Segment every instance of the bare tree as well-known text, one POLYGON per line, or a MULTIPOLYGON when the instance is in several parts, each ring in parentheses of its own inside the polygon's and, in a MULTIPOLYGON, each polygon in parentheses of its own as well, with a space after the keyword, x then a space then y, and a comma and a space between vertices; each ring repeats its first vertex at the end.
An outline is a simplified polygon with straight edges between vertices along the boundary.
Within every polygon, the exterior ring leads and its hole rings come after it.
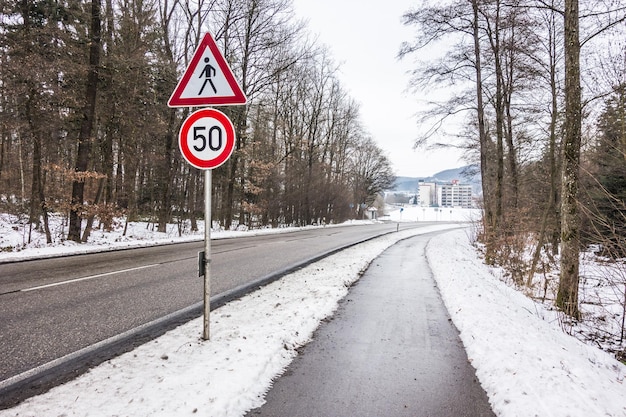
MULTIPOLYGON (((269 90, 277 75, 295 63, 293 55, 283 53, 286 47, 297 41, 302 27, 299 23, 293 24, 293 12, 289 2, 282 0, 226 0, 217 17, 217 32, 221 35, 218 41, 222 43, 226 59, 232 62, 231 66, 249 102, 252 103, 269 90)), ((248 169, 244 155, 249 139, 249 134, 247 130, 248 107, 239 107, 226 109, 234 122, 236 138, 235 151, 223 168, 226 172, 225 179, 225 199, 223 216, 224 226, 228 229, 233 222, 234 213, 239 207, 239 218, 244 214, 241 210, 242 196, 241 192, 245 187, 246 176, 248 169)))
POLYGON ((385 189, 390 189, 396 179, 388 159, 370 137, 364 136, 355 147, 352 159, 352 169, 353 175, 352 184, 354 195, 354 199, 359 212, 359 217, 363 217, 364 210, 373 204, 376 199, 385 189))
POLYGON ((580 16, 578 0, 566 0, 564 4, 565 82, 565 134, 563 142, 563 152, 561 202, 561 252, 559 288, 556 303, 566 314, 578 319, 580 315, 578 303, 580 236, 581 223, 579 206, 580 162, 582 135, 582 105, 580 59, 581 44, 588 41, 625 20, 624 7, 612 8, 612 4, 600 5, 607 8, 604 12, 594 11, 588 14, 591 19, 600 21, 585 39, 581 43, 580 28, 580 16))
MULTIPOLYGON (((440 4, 428 4, 410 11, 404 15, 404 24, 415 26, 417 30, 416 41, 404 43, 399 54, 402 58, 447 39, 455 42, 442 59, 423 63, 414 70, 412 84, 414 88, 422 88, 432 84, 441 85, 455 84, 457 79, 465 81, 468 88, 468 93, 453 96, 448 102, 437 106, 434 112, 425 114, 429 118, 437 118, 436 125, 442 124, 447 117, 464 112, 472 112, 470 117, 476 127, 469 134, 477 136, 477 145, 479 156, 483 195, 483 240, 486 244, 488 261, 492 263, 495 250, 495 237, 498 232, 502 210, 503 151, 502 86, 502 71, 497 78, 496 93, 487 94, 490 90, 483 80, 490 78, 485 72, 484 57, 484 39, 486 35, 493 51, 499 52, 499 29, 491 26, 491 18, 478 0, 440 4), (493 142, 488 126, 488 114, 486 106, 490 99, 496 109, 498 132, 498 146, 493 142)), ((428 131, 427 136, 421 138, 416 142, 417 146, 424 144, 438 130, 434 128, 428 131)), ((490 58, 493 63, 493 53, 490 58)), ((498 64, 500 58, 497 54, 498 64)))
POLYGON ((550 95, 550 105, 549 109, 550 119, 548 129, 548 145, 545 152, 548 163, 549 188, 547 202, 544 207, 528 277, 527 284, 530 286, 540 258, 542 250, 545 244, 549 242, 551 254, 557 254, 560 239, 559 190, 558 186, 560 182, 559 175, 560 160, 559 155, 559 141, 557 137, 559 111, 560 85, 558 81, 559 51, 563 49, 558 47, 558 39, 563 36, 557 25, 557 20, 560 16, 553 7, 540 11, 545 28, 545 37, 536 37, 537 43, 541 45, 546 59, 537 61, 542 69, 542 78, 549 87, 550 95))
POLYGON ((72 193, 68 239, 77 242, 81 242, 81 233, 82 207, 84 199, 85 178, 80 175, 86 172, 89 166, 93 132, 96 113, 96 100, 98 88, 98 82, 100 58, 101 38, 101 0, 91 0, 91 24, 89 32, 89 70, 87 78, 83 111, 78 140, 78 150, 75 168, 77 175, 72 184, 72 193))

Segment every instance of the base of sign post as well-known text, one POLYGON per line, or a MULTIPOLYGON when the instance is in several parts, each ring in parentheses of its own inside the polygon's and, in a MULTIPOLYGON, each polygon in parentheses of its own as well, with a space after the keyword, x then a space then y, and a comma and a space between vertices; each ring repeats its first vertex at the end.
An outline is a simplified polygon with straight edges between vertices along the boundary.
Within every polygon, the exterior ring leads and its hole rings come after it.
POLYGON ((204 262, 204 302, 203 339, 206 340, 210 339, 210 266, 211 250, 210 239, 210 234, 212 222, 211 209, 212 171, 208 168, 205 172, 205 182, 204 186, 205 196, 205 239, 204 262))

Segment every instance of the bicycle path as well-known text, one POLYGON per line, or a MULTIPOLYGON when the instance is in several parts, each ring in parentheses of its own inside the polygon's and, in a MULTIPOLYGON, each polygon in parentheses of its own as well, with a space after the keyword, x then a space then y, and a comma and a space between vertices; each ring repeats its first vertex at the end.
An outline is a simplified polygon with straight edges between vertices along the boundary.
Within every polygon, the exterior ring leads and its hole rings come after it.
POLYGON ((304 347, 282 376, 275 381, 262 407, 250 411, 246 416, 333 417, 345 416, 426 417, 495 417, 488 402, 487 396, 477 380, 474 368, 470 364, 458 333, 442 301, 424 253, 430 235, 421 235, 397 243, 374 260, 363 276, 340 303, 337 313, 317 330, 312 341, 304 347))

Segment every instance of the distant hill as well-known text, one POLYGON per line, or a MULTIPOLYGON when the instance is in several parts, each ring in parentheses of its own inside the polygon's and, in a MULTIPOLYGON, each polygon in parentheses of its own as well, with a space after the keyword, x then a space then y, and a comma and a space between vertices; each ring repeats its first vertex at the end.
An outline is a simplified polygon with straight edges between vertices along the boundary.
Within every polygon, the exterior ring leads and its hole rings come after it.
POLYGON ((469 183, 480 182, 480 173, 478 167, 475 165, 468 165, 463 167, 445 170, 437 173, 427 179, 427 181, 441 181, 448 182, 456 179, 463 183, 469 183))
POLYGON ((475 194, 480 194, 481 190, 480 172, 476 165, 468 165, 462 167, 441 171, 429 177, 397 177, 392 191, 403 191, 414 192, 418 187, 420 182, 449 182, 453 180, 458 180, 464 184, 472 184, 475 194))

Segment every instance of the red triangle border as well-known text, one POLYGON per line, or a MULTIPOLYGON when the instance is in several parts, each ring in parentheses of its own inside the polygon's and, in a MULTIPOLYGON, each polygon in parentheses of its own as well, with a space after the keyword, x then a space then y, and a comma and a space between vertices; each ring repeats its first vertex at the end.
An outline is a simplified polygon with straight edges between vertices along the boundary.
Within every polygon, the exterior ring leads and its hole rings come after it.
POLYGON ((210 33, 206 33, 196 50, 183 76, 177 85, 168 102, 168 107, 196 107, 218 105, 243 105, 247 103, 247 99, 238 83, 235 79, 231 69, 218 48, 213 38, 210 33), (182 94, 192 76, 194 71, 207 47, 210 49, 216 61, 234 94, 234 96, 224 96, 181 98, 182 94))

